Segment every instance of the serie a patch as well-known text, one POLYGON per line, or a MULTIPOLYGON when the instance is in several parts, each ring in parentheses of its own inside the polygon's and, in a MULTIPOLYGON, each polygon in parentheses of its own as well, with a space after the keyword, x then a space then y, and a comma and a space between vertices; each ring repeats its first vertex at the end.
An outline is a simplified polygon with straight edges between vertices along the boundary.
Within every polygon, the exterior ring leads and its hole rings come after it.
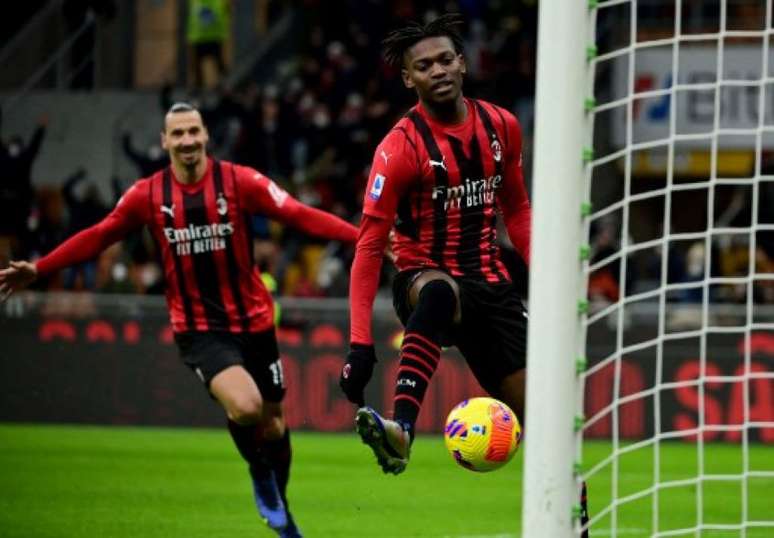
POLYGON ((378 200, 382 193, 386 179, 384 175, 380 174, 376 174, 373 184, 369 193, 370 198, 374 200, 378 200))

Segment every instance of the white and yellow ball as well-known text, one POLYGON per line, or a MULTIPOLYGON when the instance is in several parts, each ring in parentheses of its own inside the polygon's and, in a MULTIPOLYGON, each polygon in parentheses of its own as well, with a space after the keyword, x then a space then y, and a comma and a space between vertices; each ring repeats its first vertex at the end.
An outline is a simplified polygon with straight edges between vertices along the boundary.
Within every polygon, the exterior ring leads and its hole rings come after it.
POLYGON ((444 431, 444 438, 447 449, 457 463, 467 469, 479 472, 486 472, 498 469, 510 461, 517 450, 521 439, 521 427, 515 414, 506 404, 493 398, 479 397, 463 401, 453 408, 448 415, 444 431))

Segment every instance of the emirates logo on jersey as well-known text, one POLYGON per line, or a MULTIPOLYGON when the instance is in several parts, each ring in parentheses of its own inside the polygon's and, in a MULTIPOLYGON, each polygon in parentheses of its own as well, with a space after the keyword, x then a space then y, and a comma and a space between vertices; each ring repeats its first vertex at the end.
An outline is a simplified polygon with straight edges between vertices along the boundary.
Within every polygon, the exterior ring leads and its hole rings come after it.
POLYGON ((186 228, 164 227, 163 232, 170 246, 177 256, 206 253, 226 249, 227 244, 225 238, 234 233, 234 226, 231 222, 200 225, 189 224, 186 228))
POLYGON ((463 209, 494 204, 495 193, 502 183, 502 177, 500 174, 476 180, 466 178, 464 183, 456 186, 434 186, 431 197, 433 201, 442 200, 446 211, 453 209, 463 209))

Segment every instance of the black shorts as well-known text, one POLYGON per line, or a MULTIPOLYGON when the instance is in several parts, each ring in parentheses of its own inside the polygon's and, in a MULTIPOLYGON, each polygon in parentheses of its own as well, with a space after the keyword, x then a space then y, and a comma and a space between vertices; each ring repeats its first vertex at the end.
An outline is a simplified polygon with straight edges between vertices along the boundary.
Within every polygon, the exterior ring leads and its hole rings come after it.
POLYGON ((284 378, 274 328, 256 333, 234 333, 213 331, 207 332, 196 331, 176 333, 175 340, 183 362, 194 371, 208 389, 212 379, 220 372, 231 366, 238 365, 243 366, 255 381, 264 399, 271 402, 281 402, 285 393, 284 378))
MULTIPOLYGON (((498 396, 500 383, 503 378, 526 367, 527 313, 513 283, 502 283, 496 284, 464 278, 454 278, 460 288, 461 314, 460 323, 454 325, 448 333, 443 335, 441 344, 445 346, 456 345, 462 354, 482 388, 494 396, 498 396)), ((398 316, 405 327, 412 310, 408 298, 408 291, 423 269, 399 272, 393 282, 393 305, 398 316)))

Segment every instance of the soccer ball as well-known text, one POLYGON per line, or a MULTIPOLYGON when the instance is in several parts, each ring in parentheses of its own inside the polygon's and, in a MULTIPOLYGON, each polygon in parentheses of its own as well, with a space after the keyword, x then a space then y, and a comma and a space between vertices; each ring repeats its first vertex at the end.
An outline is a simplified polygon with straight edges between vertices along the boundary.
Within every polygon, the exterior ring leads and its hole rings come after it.
POLYGON ((444 433, 444 438, 447 449, 457 463, 467 469, 479 472, 486 472, 498 469, 510 461, 518 448, 521 438, 521 428, 518 420, 512 410, 501 401, 487 397, 479 397, 462 401, 451 410, 447 418, 444 433))

